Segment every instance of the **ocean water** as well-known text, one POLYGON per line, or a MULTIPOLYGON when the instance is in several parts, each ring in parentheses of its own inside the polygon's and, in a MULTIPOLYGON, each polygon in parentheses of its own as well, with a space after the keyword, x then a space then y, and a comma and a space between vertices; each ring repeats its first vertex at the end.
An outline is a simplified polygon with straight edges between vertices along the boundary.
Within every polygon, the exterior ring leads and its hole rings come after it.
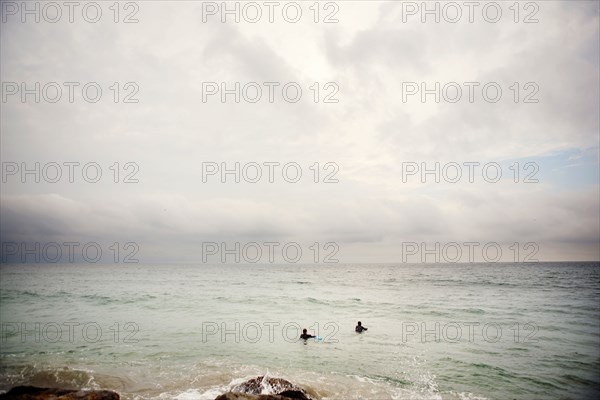
POLYGON ((600 396, 600 265, 596 263, 551 263, 442 265, 266 265, 1 265, 0 270, 0 391, 5 391, 16 385, 104 388, 118 391, 124 399, 212 399, 247 378, 264 374, 285 378, 305 388, 316 399, 529 399, 538 398, 591 399, 600 396), (323 339, 297 340, 301 327, 323 339), (358 319, 369 330, 361 335, 353 331, 358 319))

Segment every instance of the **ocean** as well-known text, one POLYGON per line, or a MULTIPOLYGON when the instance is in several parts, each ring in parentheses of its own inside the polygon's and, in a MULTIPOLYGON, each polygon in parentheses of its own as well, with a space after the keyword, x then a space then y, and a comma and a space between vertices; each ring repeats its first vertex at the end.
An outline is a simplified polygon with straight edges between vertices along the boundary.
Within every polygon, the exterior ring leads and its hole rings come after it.
POLYGON ((320 399, 592 399, 600 396, 600 263, 536 263, 348 265, 96 265, 92 264, 30 265, 5 264, 0 267, 0 392, 20 384, 117 390, 124 399, 212 399, 245 379, 260 375, 279 376, 305 388, 312 397, 320 399), (297 340, 303 328, 321 339, 297 340), (360 335, 353 331, 358 320, 369 329, 360 335))

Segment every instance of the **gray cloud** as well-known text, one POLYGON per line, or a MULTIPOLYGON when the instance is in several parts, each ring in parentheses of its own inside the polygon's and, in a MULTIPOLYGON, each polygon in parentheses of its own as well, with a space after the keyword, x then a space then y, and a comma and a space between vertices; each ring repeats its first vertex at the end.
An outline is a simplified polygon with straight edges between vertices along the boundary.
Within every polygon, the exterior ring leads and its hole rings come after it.
MULTIPOLYGON (((513 24, 508 16, 499 23, 402 23, 399 3, 340 2, 340 24, 315 24, 309 19, 300 23, 223 24, 214 20, 203 25, 198 3, 184 3, 168 8, 161 2, 143 2, 138 24, 113 24, 108 18, 100 23, 2 24, 2 82, 96 81, 104 88, 103 101, 48 104, 12 100, 2 104, 2 146, 0 153, 3 162, 99 162, 103 167, 103 182, 22 183, 14 177, 2 185, 0 233, 3 241, 42 241, 83 240, 140 242, 143 261, 198 261, 198 245, 203 241, 261 241, 338 242, 343 261, 395 261, 402 242, 464 241, 539 242, 541 259, 598 259, 600 204, 597 185, 568 185, 544 181, 533 185, 513 184, 508 176, 498 183, 422 184, 416 181, 402 183, 402 162, 526 161, 566 152, 598 152, 599 113, 598 10, 591 2, 544 2, 538 24, 513 24), (202 82, 297 81, 305 90, 299 103, 202 102, 202 82), (297 162, 303 166, 303 181, 293 185, 279 178, 272 184, 202 182, 201 163, 206 162, 297 162), (402 82, 498 81, 505 91, 501 102, 422 103, 416 98, 402 102, 402 82), (539 84, 539 104, 514 104, 509 86, 515 81, 539 84), (111 164, 135 162, 140 167, 138 184, 111 183, 111 164), (140 87, 138 104, 113 103, 110 84, 134 82, 140 87), (313 183, 311 165, 330 161, 339 164, 338 184, 313 183), (311 84, 337 82, 339 103, 314 103, 311 84)), ((573 160, 565 153, 562 165, 567 177, 573 160)))

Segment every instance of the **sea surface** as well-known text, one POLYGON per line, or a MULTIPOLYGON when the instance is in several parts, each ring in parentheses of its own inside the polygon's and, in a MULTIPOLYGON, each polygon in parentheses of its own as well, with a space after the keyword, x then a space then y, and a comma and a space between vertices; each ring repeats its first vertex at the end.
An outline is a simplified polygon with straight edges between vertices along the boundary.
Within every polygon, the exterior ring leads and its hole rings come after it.
POLYGON ((503 264, 296 265, 4 265, 0 266, 0 392, 21 384, 117 390, 124 399, 212 399, 247 378, 265 374, 288 379, 306 389, 311 396, 321 399, 594 399, 600 396, 600 265, 596 263, 541 263, 503 264), (301 328, 322 338, 298 341, 301 328), (359 319, 369 330, 359 335, 353 331, 359 319))

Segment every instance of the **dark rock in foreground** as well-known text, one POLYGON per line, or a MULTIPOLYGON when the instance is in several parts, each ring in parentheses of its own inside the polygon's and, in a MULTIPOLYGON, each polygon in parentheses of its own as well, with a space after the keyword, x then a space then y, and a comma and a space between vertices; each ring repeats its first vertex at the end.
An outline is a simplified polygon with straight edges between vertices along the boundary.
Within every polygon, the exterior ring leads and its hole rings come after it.
POLYGON ((303 389, 282 378, 275 378, 261 376, 251 379, 233 387, 231 391, 219 396, 214 400, 288 400, 292 399, 299 400, 311 400, 303 389), (271 394, 261 394, 265 391, 271 394))
POLYGON ((282 394, 276 395, 260 395, 240 393, 228 392, 219 396, 214 400, 279 400, 302 399, 306 399, 311 400, 307 397, 289 397, 282 394))
POLYGON ((7 393, 0 395, 0 400, 119 400, 120 398, 119 394, 111 391, 103 390, 75 390, 63 389, 41 388, 30 386, 19 386, 12 389, 7 393))

